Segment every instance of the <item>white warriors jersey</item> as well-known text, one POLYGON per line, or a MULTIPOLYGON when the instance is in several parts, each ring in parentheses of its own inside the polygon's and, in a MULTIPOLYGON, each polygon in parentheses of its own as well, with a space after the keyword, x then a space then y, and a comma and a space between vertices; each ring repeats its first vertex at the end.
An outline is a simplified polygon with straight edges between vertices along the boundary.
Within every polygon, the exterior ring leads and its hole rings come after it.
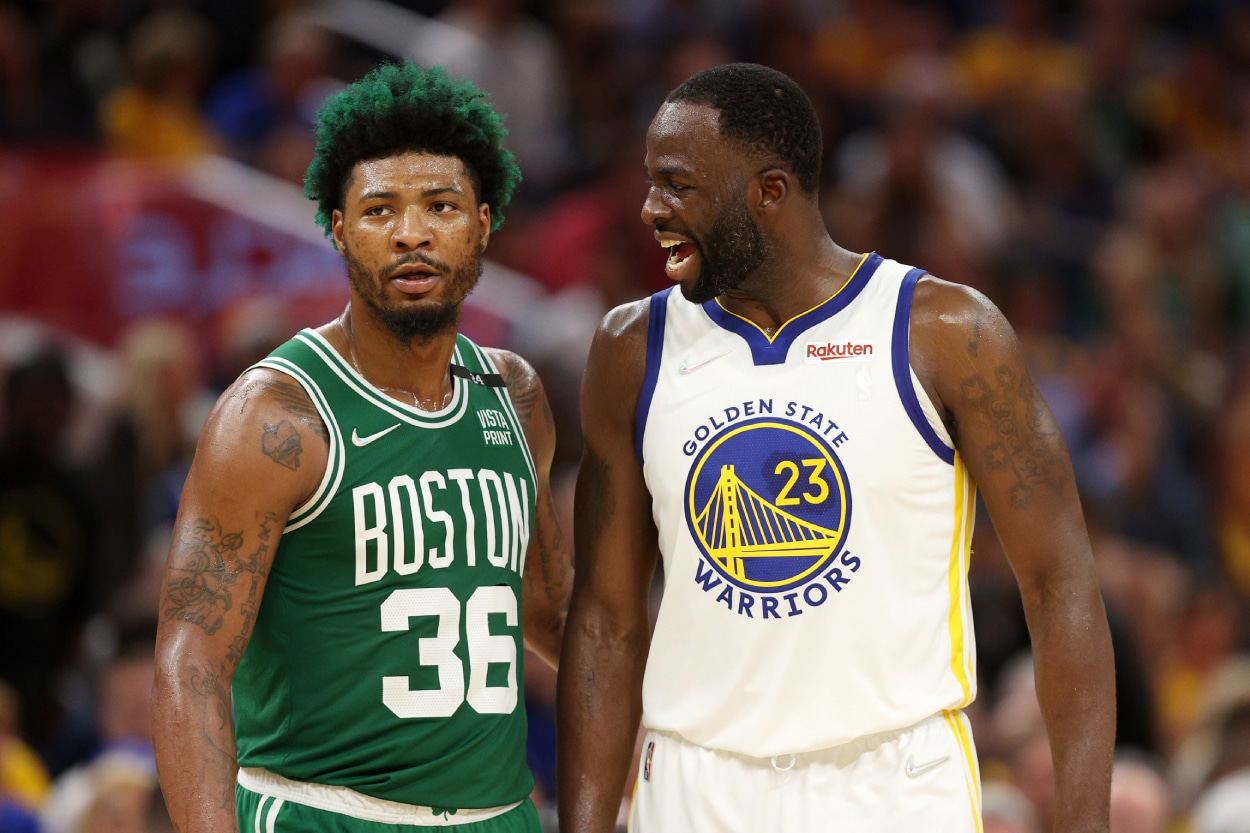
POLYGON ((643 685, 644 724, 708 747, 759 757, 824 749, 861 737, 911 726, 938 712, 967 706, 975 695, 975 651, 966 579, 973 523, 975 486, 908 362, 909 319, 915 284, 924 273, 870 253, 839 293, 786 323, 772 336, 712 301, 697 306, 669 288, 651 299, 646 375, 639 406, 637 444, 659 534, 666 583, 643 685))

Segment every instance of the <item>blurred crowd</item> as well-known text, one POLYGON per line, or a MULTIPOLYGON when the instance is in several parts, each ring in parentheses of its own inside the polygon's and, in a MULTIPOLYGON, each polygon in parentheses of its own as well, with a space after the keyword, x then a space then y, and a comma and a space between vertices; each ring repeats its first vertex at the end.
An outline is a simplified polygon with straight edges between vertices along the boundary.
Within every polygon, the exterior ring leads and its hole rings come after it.
MULTIPOLYGON (((568 530, 578 454, 577 388, 591 331, 606 309, 664 287, 663 252, 638 217, 645 188, 642 135, 666 91, 702 67, 739 59, 770 64, 798 79, 817 105, 827 140, 821 201, 833 238, 850 250, 875 251, 986 292, 1015 326, 1071 451, 1114 634, 1120 703, 1111 833, 1250 833, 1250 298, 1250 4, 1233 0, 379 0, 0 0, 0 151, 63 146, 162 162, 215 154, 296 184, 311 156, 316 109, 325 97, 385 57, 404 56, 477 81, 505 114, 526 181, 488 255, 531 289, 501 337, 540 368, 560 432, 554 484, 568 530)), ((155 833, 172 830, 156 785, 146 716, 161 573, 179 493, 207 407, 240 371, 305 324, 269 298, 241 298, 206 328, 174 319, 134 319, 116 344, 90 344, 55 330, 0 338, 0 831, 155 833)), ((1047 832, 1053 784, 1018 592, 988 517, 980 513, 970 579, 979 654, 979 696, 969 710, 981 758, 986 833, 1047 832)), ((554 830, 553 671, 527 663, 535 797, 554 830)))

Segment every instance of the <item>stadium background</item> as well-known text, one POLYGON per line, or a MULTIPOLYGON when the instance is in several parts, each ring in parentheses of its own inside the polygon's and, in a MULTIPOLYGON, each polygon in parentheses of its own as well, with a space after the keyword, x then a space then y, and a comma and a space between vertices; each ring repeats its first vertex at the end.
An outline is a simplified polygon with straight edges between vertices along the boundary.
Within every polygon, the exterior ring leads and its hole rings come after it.
MULTIPOLYGON (((1250 831, 1250 307, 1250 4, 1229 0, 328 0, 0 0, 0 606, 0 831, 170 831, 153 775, 146 716, 156 599, 178 493, 206 407, 239 371, 296 330, 336 316, 346 299, 346 276, 299 192, 318 104, 381 59, 402 55, 478 81, 507 118, 526 179, 467 309, 463 328, 481 341, 518 350, 540 368, 558 423, 555 484, 567 531, 578 452, 577 390, 591 331, 606 309, 664 287, 663 252, 640 221, 644 127, 665 93, 695 70, 734 59, 770 64, 797 78, 817 104, 827 139, 821 202, 834 239, 851 249, 876 251, 985 291, 1014 323, 1071 450, 1113 628, 1120 699, 1112 833, 1250 831)), ((980 515, 970 576, 980 658, 980 696, 971 709, 985 783, 986 831, 1046 831, 1052 786, 1018 594, 987 517, 980 515)), ((546 823, 554 830, 553 675, 530 662, 531 759, 546 823)))

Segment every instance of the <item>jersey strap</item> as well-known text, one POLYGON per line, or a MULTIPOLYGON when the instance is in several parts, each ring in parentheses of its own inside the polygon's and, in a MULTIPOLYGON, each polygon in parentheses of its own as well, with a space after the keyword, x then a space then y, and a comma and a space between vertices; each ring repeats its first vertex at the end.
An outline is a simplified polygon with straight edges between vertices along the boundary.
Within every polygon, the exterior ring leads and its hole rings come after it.
POLYGON ((453 363, 450 367, 451 375, 468 381, 474 384, 490 388, 506 388, 506 382, 500 374, 494 373, 480 373, 472 371, 461 365, 453 363))

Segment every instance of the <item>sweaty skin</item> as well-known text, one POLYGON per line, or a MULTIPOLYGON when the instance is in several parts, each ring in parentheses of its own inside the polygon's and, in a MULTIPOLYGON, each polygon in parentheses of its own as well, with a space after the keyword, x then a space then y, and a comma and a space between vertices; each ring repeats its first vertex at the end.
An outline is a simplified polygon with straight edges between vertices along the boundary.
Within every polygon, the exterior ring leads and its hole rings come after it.
MULTIPOLYGON (((327 428, 303 388, 290 377, 267 368, 246 372, 220 398, 203 429, 178 512, 160 608, 152 729, 159 770, 172 821, 179 833, 236 833, 235 805, 236 756, 230 683, 248 644, 287 517, 319 488, 330 454, 327 428)), ((351 301, 342 318, 318 328, 320 333, 376 386, 406 403, 438 403, 450 387, 449 366, 456 335, 454 326, 426 339, 398 342, 383 319, 386 309, 461 305, 473 283, 462 281, 467 268, 476 278, 476 259, 485 247, 490 219, 489 206, 478 204, 463 163, 455 157, 403 154, 357 164, 344 197, 345 209, 334 213, 334 240, 353 268, 351 301), (439 263, 434 269, 404 270, 402 263, 439 263)), ((549 475, 555 447, 554 423, 542 386, 532 367, 511 352, 488 350, 505 380, 534 459, 538 478, 536 514, 523 577, 523 630, 526 644, 553 667, 559 662, 564 616, 571 585, 569 562, 551 498, 549 475)))
MULTIPOLYGON (((1114 676, 1110 637, 1067 450, 1053 417, 1032 382, 1015 332, 992 303, 975 290, 927 276, 917 284, 911 313, 909 360, 978 485, 1020 587, 1033 646, 1038 695, 1051 744, 1056 778, 1055 830, 1070 833, 1106 833, 1114 730, 1114 676)), ((636 413, 644 375, 649 307, 646 300, 619 307, 608 314, 595 334, 584 378, 581 405, 585 448, 576 488, 575 523, 576 568, 559 683, 559 796, 561 829, 569 833, 607 833, 614 829, 641 715, 641 687, 650 638, 647 601, 659 547, 650 499, 635 450, 636 413)), ((724 307, 764 328, 773 328, 830 297, 850 276, 861 256, 842 250, 829 238, 812 194, 804 194, 787 170, 759 167, 719 140, 715 108, 678 101, 662 105, 647 135, 647 164, 652 184, 643 208, 643 220, 656 228, 659 240, 700 240, 731 201, 741 200, 765 240, 765 253, 745 279, 719 296, 724 307)), ((672 274, 688 298, 700 279, 701 256, 696 253, 672 274)))

